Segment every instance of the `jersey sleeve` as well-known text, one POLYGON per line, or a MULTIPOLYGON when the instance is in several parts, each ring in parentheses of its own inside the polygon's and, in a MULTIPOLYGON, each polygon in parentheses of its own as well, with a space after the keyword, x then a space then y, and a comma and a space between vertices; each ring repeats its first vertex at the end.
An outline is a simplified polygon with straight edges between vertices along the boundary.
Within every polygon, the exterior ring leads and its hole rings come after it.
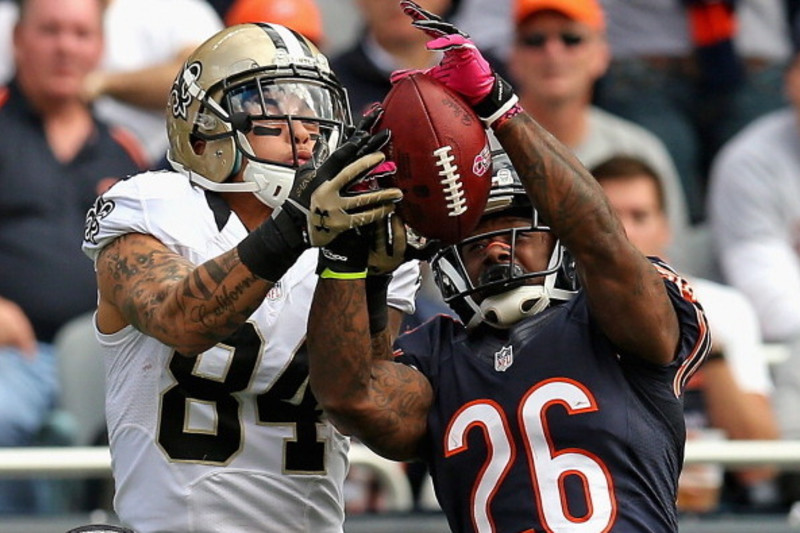
POLYGON ((86 215, 82 250, 95 262, 103 248, 120 236, 130 233, 150 234, 175 252, 194 260, 194 251, 203 248, 208 237, 208 217, 198 206, 198 194, 183 175, 167 172, 147 172, 117 183, 97 199, 86 215))
POLYGON ((86 215, 82 248, 85 254, 95 262, 102 249, 119 236, 129 233, 149 233, 145 223, 142 205, 136 193, 137 189, 135 184, 130 180, 118 183, 104 194, 98 197, 86 215))
POLYGON ((419 262, 416 259, 402 264, 394 273, 387 292, 387 302, 389 306, 397 309, 409 315, 414 313, 416 308, 415 302, 417 293, 420 287, 421 279, 419 262))
POLYGON ((669 296, 678 317, 680 332, 679 344, 675 359, 672 364, 676 369, 672 384, 673 392, 677 397, 681 395, 688 381, 696 371, 700 368, 711 348, 711 337, 706 317, 701 304, 696 298, 693 289, 687 280, 675 272, 672 268, 662 261, 656 258, 650 258, 663 280, 669 296))

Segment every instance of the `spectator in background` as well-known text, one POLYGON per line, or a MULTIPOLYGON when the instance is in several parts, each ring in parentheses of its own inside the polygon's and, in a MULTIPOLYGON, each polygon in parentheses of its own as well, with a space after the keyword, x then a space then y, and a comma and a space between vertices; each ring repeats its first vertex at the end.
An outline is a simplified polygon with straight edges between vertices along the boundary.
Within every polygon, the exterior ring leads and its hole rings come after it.
MULTIPOLYGON (((356 43, 351 47, 331 59, 333 68, 342 83, 348 90, 353 115, 358 116, 372 103, 382 100, 391 88, 389 77, 392 71, 403 69, 423 69, 431 67, 438 61, 438 56, 429 52, 425 45, 427 41, 425 35, 411 27, 396 1, 376 0, 355 0, 363 19, 363 29, 356 43)), ((459 3, 455 0, 423 0, 420 5, 436 14, 446 16, 452 13, 459 3)))
POLYGON ((785 91, 792 105, 758 119, 729 141, 714 160, 710 173, 709 210, 711 226, 724 275, 729 282, 744 292, 754 305, 765 337, 768 341, 785 342, 800 337, 800 179, 800 53, 785 72, 785 91))
MULTIPOLYGON (((710 427, 722 429, 729 439, 771 440, 779 438, 778 426, 771 402, 772 384, 762 346, 759 324, 752 306, 737 289, 696 277, 690 279, 696 298, 701 302, 706 313, 712 336, 712 351, 703 367, 688 384, 685 399, 685 417, 689 434, 710 427)), ((668 260, 667 249, 671 236, 661 178, 652 168, 640 159, 627 156, 616 156, 598 165, 592 171, 624 226, 629 240, 646 255, 668 260)), ((773 481, 775 473, 773 469, 748 469, 737 473, 738 489, 735 502, 756 507, 774 503, 775 495, 773 481)))
MULTIPOLYGON (((775 404, 783 438, 800 440, 800 284, 800 157, 800 54, 796 54, 785 74, 785 91, 791 106, 758 119, 726 143, 713 162, 710 175, 709 204, 709 219, 722 270, 727 281, 745 294, 754 307, 766 341, 786 343, 791 346, 789 359, 775 366, 775 404)), ((800 483, 795 483, 793 499, 800 500, 800 483)))
POLYGON ((460 29, 469 34, 471 38, 482 51, 490 53, 504 62, 508 56, 513 35, 513 21, 512 8, 513 0, 461 0, 461 5, 453 17, 453 21, 460 29))
POLYGON ((20 354, 34 356, 36 352, 36 339, 33 327, 21 307, 13 302, 4 298, 0 298, 0 349, 16 349, 20 354))
POLYGON ((235 0, 228 10, 224 18, 225 23, 228 27, 237 24, 255 22, 268 22, 277 23, 299 32, 308 38, 320 48, 324 47, 324 33, 321 13, 314 0, 235 0))
POLYGON ((788 19, 783 0, 650 0, 646 2, 625 0, 602 0, 608 19, 608 36, 614 59, 600 84, 596 102, 601 107, 644 126, 662 139, 676 163, 684 188, 692 222, 697 223, 705 219, 704 200, 709 162, 721 145, 751 120, 783 105, 781 74, 791 52, 788 19))
POLYGON ((110 123, 131 129, 145 148, 150 167, 162 166, 168 142, 165 131, 164 110, 174 76, 194 48, 224 25, 210 5, 203 0, 104 0, 107 5, 104 21, 106 40, 104 56, 100 67, 85 79, 83 97, 90 102, 96 102, 97 114, 110 123))
MULTIPOLYGON (((606 40, 604 16, 598 0, 516 0, 514 5, 515 33, 508 68, 523 107, 560 141, 571 148, 581 162, 589 168, 614 155, 625 154, 642 157, 664 177, 669 220, 676 236, 675 245, 681 244, 689 224, 679 178, 666 149, 656 136, 637 125, 610 114, 591 105, 594 83, 605 73, 610 57, 606 40)), ((681 253, 677 249, 671 251, 677 266, 681 266, 681 253)))
MULTIPOLYGON (((16 76, 0 94, 0 234, 0 308, 1 329, 16 331, 0 351, 0 446, 24 446, 32 444, 57 398, 57 376, 51 340, 65 322, 96 307, 96 288, 93 270, 82 258, 80 247, 84 216, 96 197, 117 180, 140 169, 134 137, 102 124, 80 98, 84 77, 97 66, 103 50, 101 0, 23 0, 13 35, 16 76), (39 343, 31 347, 30 327, 39 343)), ((0 512, 13 513, 39 511, 27 482, 13 483, 4 480, 0 485, 0 512)))

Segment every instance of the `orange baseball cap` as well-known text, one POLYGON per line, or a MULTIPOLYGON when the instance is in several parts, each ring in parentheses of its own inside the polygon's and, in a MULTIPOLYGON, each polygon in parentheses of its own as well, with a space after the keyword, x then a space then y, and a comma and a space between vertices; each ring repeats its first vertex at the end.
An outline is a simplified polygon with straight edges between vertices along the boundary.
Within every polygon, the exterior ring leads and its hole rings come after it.
POLYGON ((605 21, 603 12, 598 0, 516 0, 515 5, 514 14, 515 24, 519 24, 536 12, 547 10, 552 10, 563 14, 569 18, 582 23, 599 30, 605 29, 605 21))
POLYGON ((229 26, 237 24, 255 22, 268 22, 277 23, 299 32, 316 44, 320 46, 324 38, 322 19, 320 11, 314 0, 235 0, 225 15, 225 23, 229 26))

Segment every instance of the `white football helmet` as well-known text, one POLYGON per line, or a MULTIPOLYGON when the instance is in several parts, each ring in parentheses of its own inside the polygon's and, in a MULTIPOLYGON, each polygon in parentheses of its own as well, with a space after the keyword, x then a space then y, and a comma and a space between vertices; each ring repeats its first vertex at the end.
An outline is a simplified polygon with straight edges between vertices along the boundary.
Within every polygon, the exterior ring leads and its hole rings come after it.
POLYGON ((327 59, 314 44, 299 33, 277 24, 258 23, 236 25, 223 29, 197 48, 187 60, 175 79, 167 105, 167 126, 170 143, 168 158, 173 168, 187 174, 194 183, 213 191, 252 192, 264 203, 274 208, 283 202, 291 189, 296 169, 301 163, 294 137, 292 143, 294 157, 292 162, 267 160, 256 156, 245 135, 252 130, 255 135, 277 135, 295 121, 302 121, 315 140, 313 159, 321 161, 339 145, 344 136, 344 129, 351 121, 346 92, 332 72, 327 59), (228 180, 242 168, 244 158, 248 161, 243 174, 244 182, 233 183, 228 180))
POLYGON ((434 278, 447 304, 459 315, 466 327, 471 328, 484 321, 495 327, 508 328, 523 318, 534 315, 544 310, 554 301, 566 301, 573 298, 578 289, 574 262, 566 249, 556 240, 547 268, 541 271, 528 272, 517 262, 513 261, 487 269, 482 275, 480 280, 471 280, 467 272, 461 250, 473 242, 500 235, 509 235, 510 255, 513 258, 517 235, 526 232, 550 232, 550 228, 540 223, 538 213, 531 203, 507 155, 502 151, 492 151, 493 176, 489 197, 483 216, 517 215, 531 218, 531 226, 512 228, 475 235, 439 251, 431 262, 434 278), (528 281, 534 278, 545 278, 542 284, 532 284, 528 281), (473 297, 480 292, 480 305, 473 297))

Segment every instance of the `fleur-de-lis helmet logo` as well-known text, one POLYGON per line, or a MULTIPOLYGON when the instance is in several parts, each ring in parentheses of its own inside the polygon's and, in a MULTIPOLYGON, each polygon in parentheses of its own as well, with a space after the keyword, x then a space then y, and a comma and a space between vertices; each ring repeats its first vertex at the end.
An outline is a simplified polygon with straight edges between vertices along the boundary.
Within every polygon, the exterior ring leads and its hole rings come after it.
POLYGON ((190 105, 193 97, 191 88, 196 87, 195 82, 200 76, 202 71, 202 67, 201 63, 196 61, 185 66, 180 76, 176 77, 171 90, 170 97, 170 106, 173 116, 184 120, 188 120, 188 108, 190 105))

